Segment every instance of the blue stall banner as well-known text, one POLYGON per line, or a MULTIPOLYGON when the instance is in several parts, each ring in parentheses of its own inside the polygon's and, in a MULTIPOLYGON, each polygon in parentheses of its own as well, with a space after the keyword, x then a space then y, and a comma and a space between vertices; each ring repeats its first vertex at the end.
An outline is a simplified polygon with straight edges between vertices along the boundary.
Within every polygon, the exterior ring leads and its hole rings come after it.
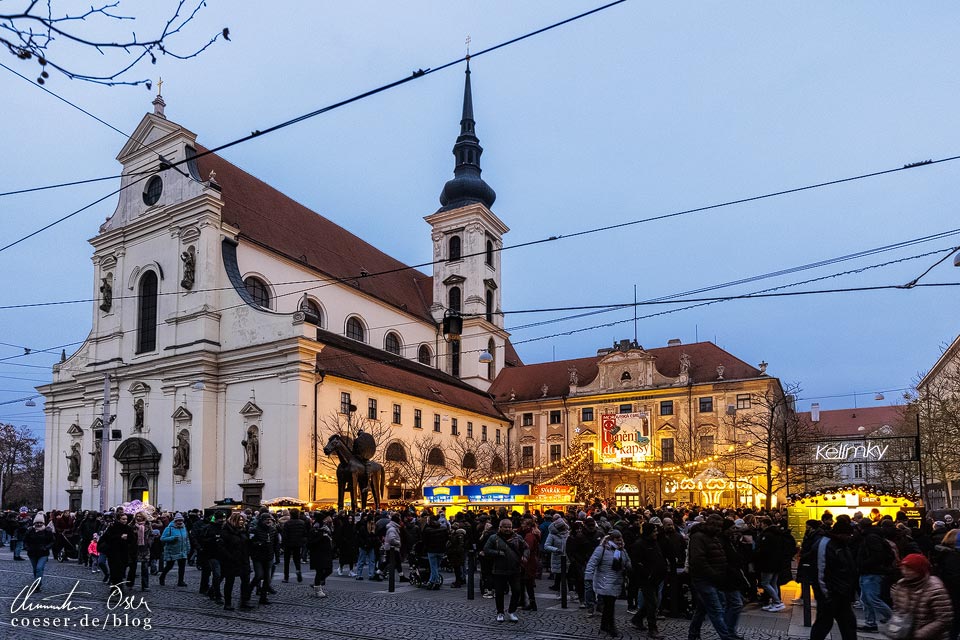
POLYGON ((436 487, 424 487, 424 497, 428 499, 432 502, 451 502, 453 497, 461 495, 461 486, 438 486, 436 487))
POLYGON ((517 501, 517 497, 530 495, 530 485, 469 485, 462 488, 465 496, 472 502, 512 502, 517 501))

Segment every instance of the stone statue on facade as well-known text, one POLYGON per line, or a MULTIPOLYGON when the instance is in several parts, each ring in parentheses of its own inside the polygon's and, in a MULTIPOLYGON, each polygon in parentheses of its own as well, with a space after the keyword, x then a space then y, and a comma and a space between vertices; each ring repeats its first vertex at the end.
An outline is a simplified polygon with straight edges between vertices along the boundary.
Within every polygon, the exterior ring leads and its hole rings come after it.
POLYGON ((569 375, 569 386, 578 386, 579 382, 579 377, 577 369, 575 367, 571 367, 568 371, 569 375))
POLYGON ((190 451, 189 432, 185 429, 179 432, 177 436, 177 444, 173 448, 174 452, 173 457, 173 474, 180 476, 185 476, 190 464, 190 451))
POLYGON ((137 399, 134 403, 134 411, 135 415, 134 428, 135 431, 142 431, 144 427, 144 415, 145 407, 143 399, 137 399))
POLYGON ((111 278, 108 276, 101 279, 101 285, 99 289, 101 296, 101 302, 99 307, 104 313, 108 313, 112 307, 112 287, 111 278))
POLYGON ((92 457, 91 474, 91 478, 95 480, 99 480, 100 475, 102 451, 102 444, 100 439, 95 439, 94 449, 95 450, 89 453, 92 457))
POLYGON ((684 353, 680 356, 680 374, 688 374, 691 364, 691 358, 688 354, 684 353))
POLYGON ((243 472, 251 476, 255 474, 259 466, 259 441, 256 428, 252 426, 247 434, 247 438, 240 442, 244 448, 245 456, 245 460, 243 468, 243 472))
POLYGON ((191 245, 186 251, 182 252, 181 257, 183 264, 183 277, 181 281, 181 285, 184 289, 189 290, 193 288, 195 281, 196 257, 196 249, 191 245))
POLYGON ((74 443, 71 448, 71 452, 65 455, 68 462, 68 481, 75 482, 79 479, 81 458, 80 453, 80 443, 74 443))

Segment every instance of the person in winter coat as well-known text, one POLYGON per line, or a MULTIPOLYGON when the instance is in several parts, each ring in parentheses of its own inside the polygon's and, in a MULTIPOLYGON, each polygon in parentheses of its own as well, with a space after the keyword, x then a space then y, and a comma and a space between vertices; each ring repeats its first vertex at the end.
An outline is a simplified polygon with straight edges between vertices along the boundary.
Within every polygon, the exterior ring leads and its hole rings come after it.
POLYGON ((134 515, 131 530, 130 545, 131 555, 129 559, 129 570, 127 574, 127 586, 132 588, 136 580, 138 565, 141 573, 141 591, 149 592, 149 574, 150 552, 153 539, 151 523, 147 520, 146 513, 139 512, 134 515))
POLYGON ((550 571, 554 579, 553 585, 550 586, 550 590, 557 591, 561 590, 561 578, 566 576, 561 575, 561 558, 566 555, 566 547, 570 532, 569 526, 562 518, 559 513, 554 516, 553 522, 549 525, 547 537, 543 544, 543 550, 550 553, 550 571))
POLYGON ((128 515, 122 512, 115 516, 113 521, 107 528, 100 538, 98 546, 100 550, 101 556, 106 555, 109 572, 109 584, 119 587, 125 586, 127 568, 131 558, 135 541, 132 528, 128 522, 128 515))
POLYGON ((818 613, 811 629, 810 640, 824 640, 836 622, 842 640, 856 640, 856 618, 851 604, 856 590, 856 567, 850 543, 854 530, 848 515, 840 514, 831 529, 823 525, 813 533, 808 554, 800 561, 811 566, 814 574, 813 589, 818 613))
POLYGON ((952 601, 954 614, 950 640, 960 640, 960 549, 957 545, 957 541, 960 536, 960 531, 954 529, 947 532, 932 552, 931 559, 933 566, 933 573, 941 579, 952 601))
POLYGON ((97 521, 97 513, 93 511, 88 511, 80 522, 78 529, 80 537, 80 544, 78 556, 78 563, 83 566, 90 567, 95 566, 95 562, 92 562, 87 551, 95 533, 99 531, 99 524, 97 521))
POLYGON ((277 593, 270 587, 275 551, 277 544, 277 531, 274 515, 267 510, 259 514, 254 525, 250 529, 250 557, 253 563, 254 573, 252 585, 260 591, 259 604, 270 604, 266 596, 271 593, 277 593))
POLYGON ((779 576, 784 570, 789 571, 791 561, 796 552, 796 543, 790 534, 779 526, 773 524, 766 519, 763 528, 756 541, 756 548, 753 554, 753 562, 760 574, 760 586, 770 598, 770 603, 762 608, 766 611, 775 612, 783 611, 786 607, 781 598, 779 584, 779 576))
POLYGON ((299 509, 291 509, 289 518, 283 525, 281 531, 283 550, 284 574, 284 583, 289 581, 290 560, 292 555, 295 566, 297 581, 302 583, 301 564, 301 555, 306 542, 308 530, 307 522, 300 517, 299 509))
POLYGON ((525 518, 519 532, 530 550, 526 565, 522 568, 521 579, 521 608, 525 610, 536 611, 537 607, 535 593, 536 579, 541 570, 539 560, 540 554, 536 551, 541 548, 540 541, 540 531, 535 522, 532 518, 525 518))
POLYGON ((436 516, 430 516, 428 521, 422 532, 422 539, 424 550, 428 558, 430 569, 430 575, 428 583, 428 589, 438 590, 441 586, 440 563, 445 551, 448 535, 448 530, 442 526, 436 516))
POLYGON ((633 616, 630 623, 636 628, 648 631, 648 638, 655 639, 664 637, 658 632, 657 619, 660 602, 660 595, 668 570, 668 563, 663 554, 663 548, 659 540, 659 527, 647 521, 641 528, 641 537, 628 549, 633 567, 630 577, 640 588, 643 598, 643 604, 633 616))
POLYGON ((529 560, 530 553, 537 553, 529 548, 523 538, 514 531, 512 521, 508 519, 501 519, 497 534, 489 536, 484 546, 483 553, 485 557, 492 559, 492 569, 498 622, 504 622, 504 597, 508 588, 511 594, 507 613, 511 622, 519 622, 516 612, 520 601, 520 586, 522 569, 529 560))
POLYGON ((881 596, 884 590, 884 582, 891 580, 897 571, 898 551, 893 541, 888 537, 894 533, 893 527, 880 527, 872 525, 870 521, 865 519, 860 526, 861 533, 857 540, 856 560, 860 576, 859 582, 866 623, 857 628, 863 631, 874 633, 878 631, 877 623, 886 623, 891 614, 891 609, 881 596))
POLYGON ((622 533, 614 528, 602 541, 590 557, 585 570, 585 580, 592 581, 594 591, 601 602, 601 621, 600 630, 614 637, 620 637, 614 618, 614 604, 623 587, 625 574, 632 570, 630 558, 624 546, 622 533))
POLYGON ((38 512, 34 519, 32 529, 25 534, 23 542, 33 569, 34 580, 38 581, 34 591, 40 592, 44 570, 52 547, 54 543, 54 534, 46 526, 45 519, 42 512, 38 512))
POLYGON ((459 524, 455 523, 447 542, 445 550, 447 563, 453 569, 455 576, 455 580, 451 586, 453 588, 461 588, 465 583, 463 577, 463 566, 466 554, 466 531, 459 524))
POLYGON ((206 593, 215 604, 223 604, 221 593, 222 575, 222 570, 218 552, 219 548, 222 544, 223 527, 226 521, 226 512, 217 510, 214 514, 211 522, 204 527, 203 531, 198 537, 199 544, 203 547, 206 558, 206 562, 201 571, 201 593, 203 593, 203 588, 207 583, 204 578, 210 579, 206 593))
POLYGON ((338 576, 342 576, 344 572, 344 567, 348 567, 349 577, 355 577, 354 567, 357 559, 358 552, 355 527, 353 520, 346 513, 342 513, 335 519, 333 533, 335 546, 338 552, 339 561, 338 570, 338 576))
POLYGON ((709 618, 721 640, 734 640, 734 633, 728 629, 724 613, 724 597, 723 593, 728 577, 728 562, 722 539, 723 517, 712 513, 706 520, 691 529, 688 550, 689 572, 696 608, 690 629, 690 638, 696 636, 704 618, 709 618))
POLYGON ((566 544, 566 549, 568 557, 568 583, 575 592, 580 603, 580 608, 587 608, 585 597, 584 573, 586 565, 595 548, 593 542, 585 534, 582 521, 575 521, 571 528, 571 532, 566 544))
POLYGON ((223 591, 224 611, 234 611, 232 602, 233 588, 236 579, 240 577, 240 610, 247 610, 252 609, 249 603, 251 593, 250 572, 249 538, 246 527, 246 518, 244 514, 239 512, 234 512, 230 516, 223 528, 221 543, 217 551, 224 582, 223 591))
POLYGON ((903 577, 891 589, 895 613, 910 615, 912 625, 910 636, 911 640, 949 640, 954 612, 951 605, 950 597, 942 582, 938 577, 931 575, 931 566, 926 557, 921 554, 909 554, 899 564, 903 577))
POLYGON ((377 556, 380 543, 375 531, 376 525, 374 519, 364 515, 356 525, 356 533, 359 556, 356 567, 356 580, 363 580, 364 568, 368 569, 369 579, 378 581, 379 577, 376 573, 377 563, 377 556))
POLYGON ((158 580, 160 585, 164 586, 166 576, 176 562, 178 569, 178 588, 187 586, 184 580, 186 561, 191 549, 189 541, 189 536, 182 513, 176 513, 172 522, 163 530, 160 539, 164 546, 163 551, 163 568, 160 572, 158 580))
POLYGON ((316 572, 313 585, 315 597, 322 598, 327 596, 323 588, 327 577, 332 573, 333 565, 333 535, 331 529, 333 522, 331 516, 321 520, 320 514, 316 514, 308 539, 310 568, 316 572))

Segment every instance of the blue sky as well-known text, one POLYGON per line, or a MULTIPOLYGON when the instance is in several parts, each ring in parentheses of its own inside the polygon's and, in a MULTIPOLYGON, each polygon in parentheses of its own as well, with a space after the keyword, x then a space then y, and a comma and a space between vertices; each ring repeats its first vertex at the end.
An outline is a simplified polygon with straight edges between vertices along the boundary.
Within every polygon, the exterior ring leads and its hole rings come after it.
MULTIPOLYGON (((499 194, 493 209, 511 229, 504 242, 509 245, 960 154, 956 118, 959 6, 943 2, 906 6, 893 3, 676 3, 660 6, 632 1, 472 61, 475 110, 485 178, 499 194)), ((447 2, 313 4, 234 2, 213 0, 183 36, 184 47, 229 26, 233 42, 217 44, 198 58, 181 62, 162 58, 139 75, 163 76, 167 116, 196 133, 210 147, 461 56, 468 33, 475 51, 598 5, 583 3, 447 2)), ((503 306, 509 310, 618 303, 660 297, 956 229, 955 194, 960 160, 839 185, 504 252, 503 306)), ((224 157, 410 265, 430 260, 429 228, 421 218, 436 210, 442 184, 451 176, 462 92, 462 67, 455 67, 231 149, 224 157)), ((749 363, 770 362, 769 373, 802 386, 801 410, 818 399, 824 408, 875 405, 875 391, 908 388, 958 333, 955 288, 920 289, 734 301, 639 320, 637 340, 647 348, 708 338, 749 363)), ((117 173, 122 136, 0 68, 0 95, 4 96, 0 191, 117 173)), ((112 198, 1 254, 3 305, 90 297, 93 293, 90 239, 116 204, 112 198)), ((620 338, 633 338, 632 310, 621 310, 512 332, 525 362, 586 356, 620 338), (550 338, 537 338, 615 321, 621 324, 550 338)), ((0 311, 0 341, 39 349, 83 340, 90 329, 91 303, 0 311)), ((11 240, 106 194, 118 185, 106 183, 0 198, 0 237, 11 240)), ((154 96, 144 88, 106 88, 53 76, 46 86, 124 131, 133 131, 154 96)), ((960 234, 907 248, 716 292, 740 294, 960 245, 960 234)), ((52 353, 0 361, 0 402, 22 397, 49 377, 52 353)), ((796 288, 837 288, 907 283, 945 254, 938 254, 796 288)), ((42 429, 41 410, 0 404, 0 420, 42 429)), ((950 258, 923 278, 923 282, 960 282, 950 258)), ((507 328, 566 314, 507 315, 507 328)), ((8 56, 0 61, 33 78, 37 68, 8 56)), ((146 21, 160 19, 162 3, 151 3, 146 21)), ((0 345, 0 359, 19 350, 0 345)))

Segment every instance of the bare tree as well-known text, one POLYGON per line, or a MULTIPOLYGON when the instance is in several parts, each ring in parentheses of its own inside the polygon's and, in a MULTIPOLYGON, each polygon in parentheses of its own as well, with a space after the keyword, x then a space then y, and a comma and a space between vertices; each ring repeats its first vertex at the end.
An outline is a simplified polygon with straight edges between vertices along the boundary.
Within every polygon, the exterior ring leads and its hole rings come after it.
POLYGON ((355 414, 351 416, 337 412, 332 412, 318 422, 317 439, 318 470, 333 475, 339 463, 338 457, 334 455, 328 456, 323 453, 323 449, 331 436, 335 434, 353 440, 360 431, 370 434, 377 444, 377 451, 372 459, 382 463, 385 459, 385 453, 388 442, 392 439, 390 426, 381 420, 372 420, 365 417, 360 417, 355 414))
MULTIPOLYGON (((6 505, 8 496, 13 497, 17 492, 13 489, 17 479, 29 466, 31 462, 35 462, 36 449, 38 441, 27 427, 23 426, 19 428, 9 424, 0 424, 0 480, 2 480, 2 495, 0 495, 0 508, 6 505)), ((43 464, 41 456, 40 468, 42 473, 43 464)), ((42 500, 42 488, 40 497, 36 501, 42 500)))
POLYGON ((947 508, 954 508, 960 501, 953 491, 953 482, 960 479, 960 466, 957 462, 960 458, 960 366, 955 357, 933 375, 927 374, 917 385, 917 395, 911 404, 919 416, 919 427, 921 443, 921 459, 928 478, 942 484, 947 508))
POLYGON ((448 454, 439 440, 432 436, 422 435, 407 444, 406 462, 396 462, 392 463, 399 471, 406 485, 415 489, 421 496, 423 487, 439 481, 443 476, 451 474, 450 470, 451 466, 448 454))
POLYGON ((4 479, 2 504, 14 507, 27 505, 38 508, 42 506, 43 498, 44 463, 44 449, 36 448, 28 455, 23 463, 14 469, 9 478, 4 479))
POLYGON ((487 443, 477 441, 471 438, 456 438, 447 450, 448 458, 448 466, 460 476, 470 481, 486 477, 492 473, 491 464, 494 454, 494 449, 487 443))
MULTIPOLYGON (((188 5, 187 0, 179 0, 169 18, 149 37, 142 39, 132 30, 114 36, 100 37, 105 23, 115 22, 117 27, 127 21, 142 22, 147 18, 119 13, 120 0, 104 4, 94 5, 73 14, 55 7, 55 1, 39 2, 35 0, 9 0, 2 5, 7 11, 0 14, 0 44, 21 61, 35 60, 41 66, 37 83, 43 84, 49 76, 49 69, 55 70, 70 78, 111 86, 145 84, 149 90, 151 83, 146 79, 128 79, 128 73, 146 61, 156 64, 158 55, 183 60, 195 57, 221 38, 229 41, 229 29, 224 28, 200 46, 189 47, 184 53, 171 48, 174 41, 195 18, 206 1, 200 0, 188 5), (87 51, 102 54, 106 67, 104 71, 82 70, 77 66, 87 51), (18 8, 11 6, 16 1, 18 8)), ((155 2, 143 4, 155 10, 155 2)))

